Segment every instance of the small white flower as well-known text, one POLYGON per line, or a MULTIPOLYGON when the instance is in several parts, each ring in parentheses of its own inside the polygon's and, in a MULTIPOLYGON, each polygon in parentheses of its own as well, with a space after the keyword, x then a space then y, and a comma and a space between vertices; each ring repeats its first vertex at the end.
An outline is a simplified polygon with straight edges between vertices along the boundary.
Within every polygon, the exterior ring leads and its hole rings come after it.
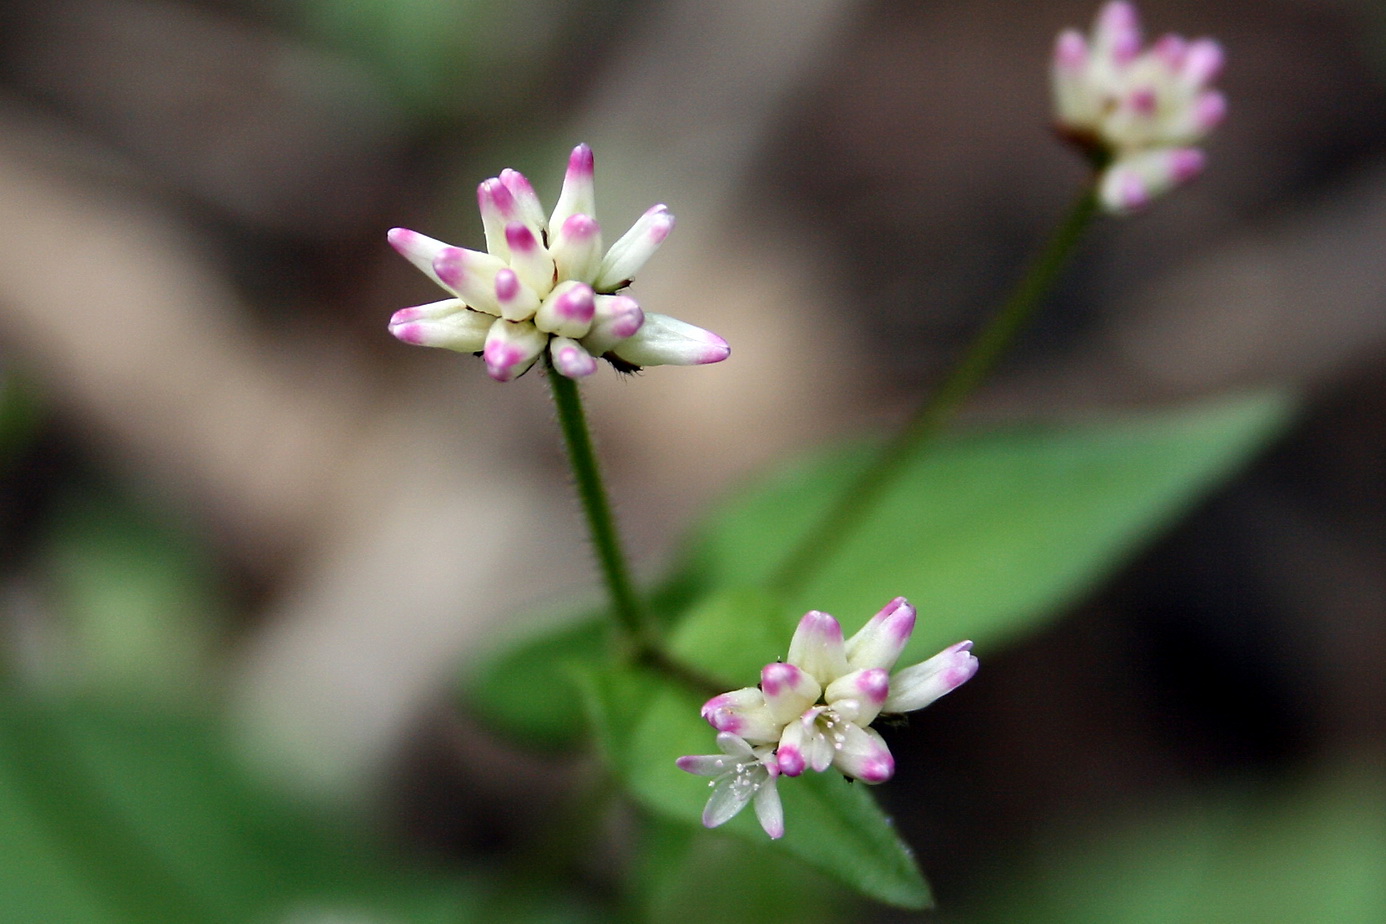
POLYGON ((717 735, 717 744, 723 753, 718 755, 697 755, 680 757, 676 763, 679 768, 696 775, 712 777, 710 784, 712 793, 703 813, 702 822, 708 828, 716 827, 731 819, 753 800, 757 817, 762 827, 771 838, 777 839, 784 834, 783 809, 775 786, 780 770, 771 747, 753 747, 744 739, 734 734, 723 732, 717 735))
POLYGON ((1101 8, 1089 37, 1071 29, 1059 34, 1050 67, 1057 126, 1062 134, 1086 151, 1103 170, 1098 182, 1099 200, 1107 211, 1120 214, 1140 209, 1154 198, 1200 174, 1205 160, 1196 145, 1223 120, 1227 108, 1224 96, 1210 87, 1223 66, 1222 48, 1210 38, 1188 41, 1177 35, 1165 35, 1144 51, 1138 15, 1132 3, 1114 0, 1101 8))
POLYGON ((721 694, 704 704, 701 715, 719 732, 733 734, 754 745, 773 746, 780 771, 791 778, 811 769, 821 772, 831 766, 847 776, 869 783, 882 783, 894 774, 894 760, 884 740, 870 725, 879 714, 919 710, 969 680, 977 671, 978 661, 971 653, 971 642, 961 642, 921 663, 890 674, 912 633, 917 613, 904 598, 895 598, 850 639, 844 641, 840 624, 828 614, 812 610, 803 617, 791 641, 787 662, 769 664, 762 670, 760 685, 721 694))
POLYGON ((601 357, 626 372, 658 364, 688 365, 720 362, 730 354, 726 341, 711 332, 660 314, 645 314, 631 297, 620 293, 673 229, 674 218, 663 204, 652 207, 604 253, 595 210, 592 151, 584 144, 572 151, 558 204, 547 220, 532 186, 522 174, 508 169, 479 185, 478 194, 487 252, 455 247, 401 227, 389 231, 389 241, 397 250, 454 297, 394 313, 388 329, 402 342, 482 355, 491 378, 504 382, 525 373, 547 349, 557 372, 574 379, 593 374, 601 357))

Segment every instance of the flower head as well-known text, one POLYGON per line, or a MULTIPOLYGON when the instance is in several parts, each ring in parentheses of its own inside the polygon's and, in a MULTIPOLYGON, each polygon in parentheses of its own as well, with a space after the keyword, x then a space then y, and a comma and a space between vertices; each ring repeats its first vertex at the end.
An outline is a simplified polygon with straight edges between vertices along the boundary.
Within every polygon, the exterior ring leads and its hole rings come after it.
MULTIPOLYGON (((883 783, 894 774, 894 760, 885 741, 870 725, 881 713, 901 713, 923 708, 971 678, 979 667, 969 641, 960 642, 923 662, 891 674, 912 633, 917 611, 903 598, 894 599, 848 640, 844 638, 840 624, 828 614, 812 610, 803 617, 791 640, 788 659, 764 666, 759 685, 724 693, 705 702, 701 716, 719 732, 718 741, 729 735, 775 764, 779 773, 794 778, 808 769, 821 772, 832 766, 848 777, 868 783, 883 783)), ((680 758, 682 762, 703 758, 680 758)))
POLYGON ((1136 7, 1124 0, 1113 0, 1103 6, 1088 37, 1070 28, 1059 35, 1052 58, 1051 77, 1057 125, 1060 133, 1083 149, 1102 168, 1097 192, 1105 210, 1122 214, 1142 208, 1156 197, 1200 174, 1205 158, 1196 146, 1225 116, 1226 104, 1223 95, 1210 87, 1222 68, 1223 51, 1216 41, 1206 38, 1190 41, 1171 33, 1144 49, 1136 7))
POLYGON ((674 217, 662 203, 647 210, 622 237, 603 252, 601 228, 595 218, 592 151, 584 144, 572 151, 558 204, 547 219, 529 180, 509 168, 479 185, 478 194, 487 252, 455 247, 401 227, 389 231, 389 243, 453 297, 394 313, 389 329, 401 341, 481 355, 492 378, 506 382, 526 372, 547 350, 554 369, 575 379, 594 373, 599 357, 626 371, 659 364, 689 365, 723 361, 730 353, 727 343, 715 334, 667 316, 644 313, 634 299, 621 293, 674 227, 674 217))
POLYGON ((719 826, 733 817, 754 799, 755 810, 762 827, 771 838, 780 838, 784 832, 782 807, 775 784, 780 772, 771 747, 752 747, 748 742, 734 734, 723 732, 717 735, 717 743, 723 754, 687 756, 677 759, 677 767, 691 773, 711 777, 712 794, 702 816, 703 824, 710 828, 719 826))

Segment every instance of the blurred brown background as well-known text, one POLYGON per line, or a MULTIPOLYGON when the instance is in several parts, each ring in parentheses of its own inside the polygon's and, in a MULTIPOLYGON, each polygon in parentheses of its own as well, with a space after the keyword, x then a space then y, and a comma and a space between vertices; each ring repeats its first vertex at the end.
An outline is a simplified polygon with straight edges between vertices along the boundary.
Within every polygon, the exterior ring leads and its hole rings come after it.
MULTIPOLYGON (((449 846, 475 844, 486 813, 458 793, 507 789, 477 766, 494 757, 440 703, 457 663, 514 614, 592 582, 539 376, 502 388, 465 356, 403 347, 384 332, 391 310, 435 298, 427 281, 384 245, 395 224, 478 247, 474 184, 514 165, 552 202, 568 147, 585 140, 596 149, 600 219, 621 230, 652 202, 668 202, 680 226, 633 290, 644 306, 716 330, 734 345, 730 362, 700 370, 653 369, 634 382, 603 373, 587 389, 622 518, 645 573, 656 574, 680 525, 727 486, 783 452, 892 421, 941 375, 1077 190, 1083 167, 1047 133, 1046 59, 1056 31, 1091 21, 1090 2, 968 2, 480 0, 7 0, 0 18, 0 365, 33 399, 39 423, 3 476, 3 628, 16 670, 55 686, 147 682, 156 645, 184 635, 208 670, 183 679, 234 701, 249 736, 273 748, 284 775, 334 792, 370 792, 388 767, 421 837, 449 846), (55 520, 103 516, 91 497, 117 497, 171 528, 204 558, 215 598, 198 629, 163 620, 83 636, 52 541, 55 520), (147 633, 121 662, 93 642, 127 631, 147 633)), ((1022 650, 983 655, 985 678, 923 720, 890 798, 946 902, 987 877, 1054 819, 1130 805, 1151 791, 1229 774, 1268 773, 1386 742, 1383 361, 1386 350, 1386 13, 1370 0, 1151 0, 1140 7, 1150 31, 1216 36, 1227 47, 1230 120, 1210 139, 1208 175, 1140 217, 1100 224, 1036 326, 972 409, 977 420, 1143 406, 1255 384, 1293 383, 1309 396, 1296 432, 1088 605, 1022 650)))

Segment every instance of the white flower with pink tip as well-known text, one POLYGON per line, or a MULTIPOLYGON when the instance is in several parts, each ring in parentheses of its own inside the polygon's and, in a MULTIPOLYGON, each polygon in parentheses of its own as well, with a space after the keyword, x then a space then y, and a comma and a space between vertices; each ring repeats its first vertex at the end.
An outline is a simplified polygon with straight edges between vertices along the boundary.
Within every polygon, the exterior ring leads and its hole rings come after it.
POLYGON ((677 767, 693 774, 711 777, 712 794, 701 817, 706 828, 716 827, 726 822, 752 801, 763 830, 772 838, 780 838, 784 834, 783 811, 775 785, 780 771, 771 747, 752 747, 744 738, 723 731, 715 739, 723 754, 685 756, 677 760, 677 767))
POLYGON ((652 207, 604 253, 595 211, 592 151, 584 144, 572 151, 558 204, 548 219, 528 179, 509 168, 478 186, 478 197, 487 247, 486 253, 455 247, 402 227, 389 231, 389 243, 453 297, 395 312, 389 324, 390 333, 407 343, 482 355, 490 377, 505 383, 526 372, 547 351, 554 370, 574 380, 594 373, 601 357, 626 372, 650 365, 688 365, 718 362, 730 355, 727 343, 715 334, 667 316, 643 312, 635 299, 621 293, 673 228, 674 218, 663 204, 652 207))
POLYGON ((1223 95, 1210 87, 1223 67, 1223 53, 1217 42, 1207 38, 1190 41, 1168 34, 1143 50, 1139 16, 1131 3, 1114 0, 1101 8, 1089 36, 1067 29, 1057 39, 1050 72, 1059 132, 1087 151, 1102 168, 1098 189, 1099 200, 1107 211, 1120 214, 1138 210, 1163 193, 1199 175, 1205 159, 1197 144, 1224 119, 1226 104, 1223 95))
MULTIPOLYGON (((923 708, 973 677, 979 664, 966 640, 918 664, 891 674, 913 631, 916 611, 904 598, 895 598, 850 639, 844 639, 840 623, 827 614, 812 610, 802 618, 792 638, 787 661, 769 664, 762 670, 760 686, 743 688, 714 697, 702 706, 702 716, 723 736, 731 736, 773 763, 778 775, 795 777, 810 769, 821 773, 832 766, 847 777, 874 784, 886 781, 894 774, 894 760, 882 736, 869 726, 881 713, 901 713, 923 708)), ((714 812, 711 801, 703 821, 710 827, 728 820, 735 812, 714 812)), ((695 773, 686 763, 696 758, 681 758, 678 766, 695 773)))

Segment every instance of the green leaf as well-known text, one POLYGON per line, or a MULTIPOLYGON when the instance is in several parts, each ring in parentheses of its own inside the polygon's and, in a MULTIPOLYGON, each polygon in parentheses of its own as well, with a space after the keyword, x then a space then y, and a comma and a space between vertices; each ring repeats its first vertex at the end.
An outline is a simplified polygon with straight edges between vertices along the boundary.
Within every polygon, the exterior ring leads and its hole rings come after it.
POLYGON ((133 693, 173 700, 206 696, 208 670, 225 614, 224 589, 208 556, 192 536, 161 521, 160 513, 112 491, 88 487, 67 492, 56 505, 42 542, 44 591, 61 627, 43 659, 30 668, 45 688, 75 693, 133 693))
POLYGON ((4 470, 32 444, 43 422, 44 410, 36 386, 9 368, 0 373, 0 471, 4 470))
POLYGON ((0 696, 0 842, 5 844, 6 862, 0 865, 0 907, 6 920, 61 921, 76 924, 143 921, 224 922, 287 920, 292 914, 331 913, 348 918, 379 916, 402 922, 458 921, 475 891, 465 880, 415 872, 359 834, 284 800, 243 772, 211 721, 125 707, 44 703, 5 693, 0 696))
MULTIPOLYGON (((773 842, 762 832, 749 808, 720 829, 768 849, 782 850, 875 900, 908 908, 928 907, 931 894, 910 852, 864 785, 850 783, 836 774, 810 774, 797 778, 782 778, 778 786, 786 817, 786 836, 773 842)), ((676 770, 678 756, 713 752, 713 735, 698 714, 703 696, 663 680, 642 669, 591 671, 585 678, 588 707, 602 753, 636 799, 651 811, 688 824, 699 824, 708 793, 708 781, 676 770)))
POLYGON ((756 588, 731 588, 710 593, 692 607, 678 623, 668 640, 670 654, 728 689, 752 685, 758 682, 761 669, 767 664, 784 658, 795 623, 799 617, 766 591, 756 588))
MULTIPOLYGON (((908 596, 922 616, 905 658, 917 660, 963 638, 974 638, 981 650, 1026 631, 1094 585, 1275 435, 1287 420, 1292 402, 1277 393, 1220 400, 1189 408, 1085 424, 1019 426, 956 437, 924 448, 872 513, 785 602, 785 612, 774 617, 778 629, 810 608, 834 612, 851 633, 895 595, 908 596)), ((777 566, 872 456, 860 446, 816 453, 758 483, 727 504, 696 533, 688 555, 689 571, 706 589, 769 584, 777 566)), ((750 629, 752 644, 759 644, 761 629, 750 629)))
POLYGON ((509 647, 502 647, 499 654, 486 659, 464 677, 462 691, 465 707, 484 723, 520 743, 536 748, 559 750, 573 746, 587 730, 576 678, 584 667, 608 658, 608 630, 600 616, 585 616, 579 619, 552 625, 509 647))
POLYGON ((1215 921, 1221 924, 1251 924, 1268 921, 1331 921, 1335 924, 1375 924, 1386 918, 1386 799, 1386 777, 1377 764, 1323 766, 1314 777, 1294 784, 1255 791, 1236 789, 1213 793, 1077 836, 1046 843, 1031 862, 1019 864, 1016 879, 998 884, 965 919, 982 923, 1024 920, 1033 924, 1157 924, 1170 921, 1215 921))
POLYGON ((652 816, 647 820, 634 875, 640 895, 641 921, 706 921, 721 924, 758 924, 769 921, 792 921, 796 924, 833 924, 850 918, 846 892, 805 864, 797 861, 782 851, 768 850, 761 844, 652 816))

